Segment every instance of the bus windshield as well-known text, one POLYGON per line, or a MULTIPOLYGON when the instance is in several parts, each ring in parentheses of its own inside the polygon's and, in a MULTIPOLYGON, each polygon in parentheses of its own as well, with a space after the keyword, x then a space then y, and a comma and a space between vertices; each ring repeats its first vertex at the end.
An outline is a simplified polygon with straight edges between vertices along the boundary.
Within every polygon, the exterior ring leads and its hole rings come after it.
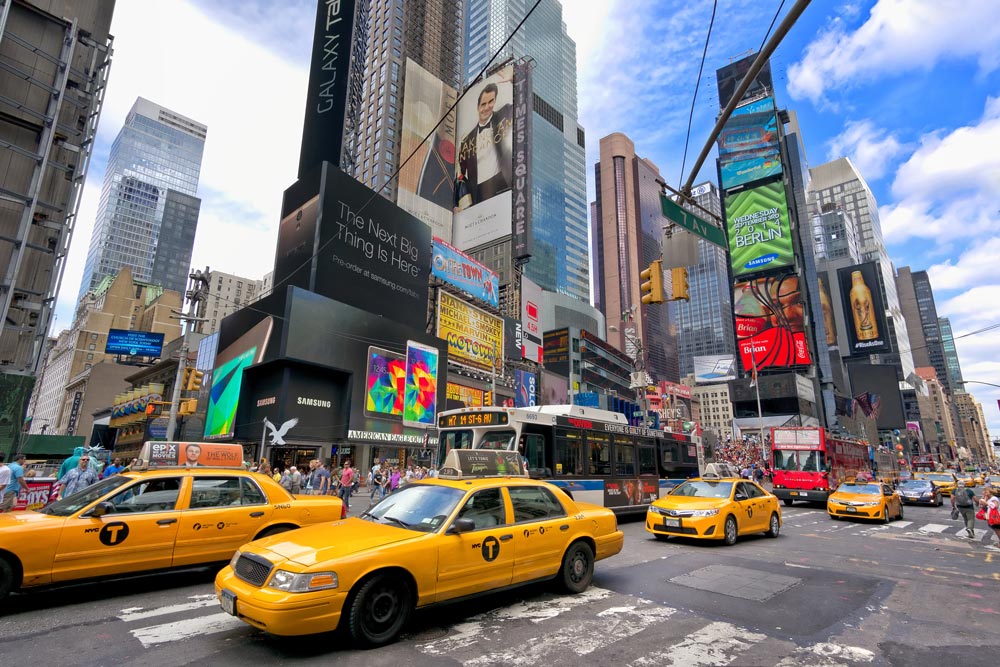
POLYGON ((809 471, 816 472, 826 470, 826 462, 824 453, 819 451, 774 450, 774 466, 775 470, 791 471, 809 471))
POLYGON ((453 449, 471 449, 473 442, 473 430, 463 429, 461 430, 442 430, 440 433, 440 439, 444 446, 444 453, 453 449))
POLYGON ((479 449, 496 450, 502 450, 513 449, 513 444, 516 433, 512 430, 504 430, 502 431, 488 431, 484 433, 478 447, 479 449))

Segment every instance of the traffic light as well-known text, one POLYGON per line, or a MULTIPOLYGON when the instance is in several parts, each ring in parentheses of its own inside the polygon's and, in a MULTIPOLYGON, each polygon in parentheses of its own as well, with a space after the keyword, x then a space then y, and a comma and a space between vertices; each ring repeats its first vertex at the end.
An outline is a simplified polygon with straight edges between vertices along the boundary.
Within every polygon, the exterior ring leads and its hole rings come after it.
POLYGON ((184 416, 195 414, 197 412, 198 400, 196 399, 187 399, 179 402, 178 410, 178 414, 184 416))
POLYGON ((642 304, 663 303, 663 287, 662 260, 656 260, 650 263, 649 267, 640 273, 640 280, 645 281, 640 284, 641 300, 642 304))
POLYGON ((194 369, 185 369, 186 379, 184 389, 188 391, 196 391, 200 390, 204 373, 204 372, 194 369))
POLYGON ((672 286, 672 294, 671 301, 682 300, 689 301, 689 294, 688 271, 686 267, 671 268, 672 286))

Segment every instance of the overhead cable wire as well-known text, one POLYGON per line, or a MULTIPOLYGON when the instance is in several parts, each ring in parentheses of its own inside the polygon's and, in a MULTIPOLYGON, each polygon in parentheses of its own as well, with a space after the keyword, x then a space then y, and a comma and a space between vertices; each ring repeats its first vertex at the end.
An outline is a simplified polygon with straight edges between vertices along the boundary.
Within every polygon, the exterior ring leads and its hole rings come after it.
POLYGON ((684 173, 693 119, 693 113, 694 111, 704 66, 717 7, 717 0, 714 0, 711 18, 707 33, 693 97, 690 110, 680 175, 679 183, 683 183, 684 173))

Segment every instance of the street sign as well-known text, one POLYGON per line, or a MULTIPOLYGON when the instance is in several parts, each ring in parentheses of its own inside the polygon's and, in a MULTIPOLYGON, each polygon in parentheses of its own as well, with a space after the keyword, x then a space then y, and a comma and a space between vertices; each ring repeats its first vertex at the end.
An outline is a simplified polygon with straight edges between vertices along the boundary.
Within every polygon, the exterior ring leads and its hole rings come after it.
POLYGON ((661 207, 664 216, 673 223, 693 233, 709 242, 724 248, 727 247, 725 236, 722 230, 685 209, 661 193, 660 195, 661 207))

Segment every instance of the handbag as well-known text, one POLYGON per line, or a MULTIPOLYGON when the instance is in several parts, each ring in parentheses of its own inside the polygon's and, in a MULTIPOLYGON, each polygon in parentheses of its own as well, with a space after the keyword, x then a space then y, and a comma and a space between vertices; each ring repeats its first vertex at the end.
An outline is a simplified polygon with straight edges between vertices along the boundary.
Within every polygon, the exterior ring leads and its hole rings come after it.
POLYGON ((985 508, 981 508, 975 513, 975 518, 979 520, 986 520, 986 512, 985 508))
POLYGON ((996 507, 992 507, 987 514, 987 521, 988 525, 993 526, 1000 526, 1000 511, 996 507))
POLYGON ((951 519, 954 520, 958 519, 959 515, 959 511, 956 506, 951 509, 951 519))

